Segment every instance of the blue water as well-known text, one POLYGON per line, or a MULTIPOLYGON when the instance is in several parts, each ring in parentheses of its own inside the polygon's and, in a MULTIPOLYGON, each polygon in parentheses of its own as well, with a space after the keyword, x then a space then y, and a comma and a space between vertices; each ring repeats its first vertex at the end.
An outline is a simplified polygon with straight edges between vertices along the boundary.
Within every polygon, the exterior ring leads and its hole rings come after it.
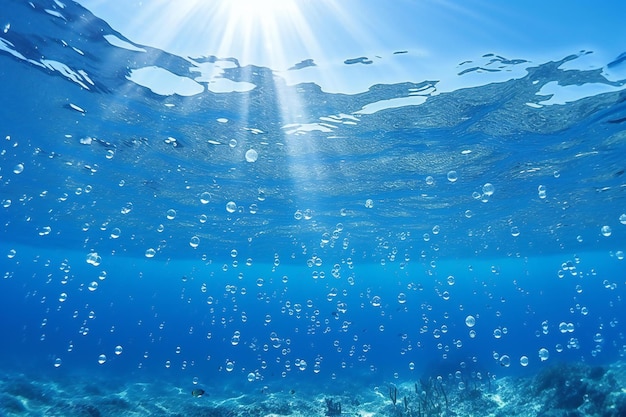
MULTIPOLYGON (((623 315, 626 277, 625 102, 626 61, 622 53, 598 68, 573 68, 594 51, 577 51, 544 63, 490 53, 452 69, 460 87, 447 91, 438 80, 372 85, 367 91, 351 94, 327 92, 314 83, 290 84, 269 68, 239 65, 235 58, 182 57, 142 45, 114 46, 104 35, 126 38, 76 3, 10 1, 0 20, 8 25, 0 35, 0 136, 0 268, 1 366, 4 372, 29 372, 54 378, 82 377, 169 381, 184 389, 232 384, 239 392, 258 392, 265 386, 285 383, 303 390, 327 383, 377 385, 441 376, 455 389, 461 380, 533 375, 556 363, 612 364, 626 355, 623 315), (214 92, 200 80, 201 93, 156 93, 133 78, 133 70, 155 66, 192 81, 201 62, 225 63, 221 78, 254 86, 250 91, 214 92)), ((347 56, 344 65, 364 65, 363 60, 347 56)))

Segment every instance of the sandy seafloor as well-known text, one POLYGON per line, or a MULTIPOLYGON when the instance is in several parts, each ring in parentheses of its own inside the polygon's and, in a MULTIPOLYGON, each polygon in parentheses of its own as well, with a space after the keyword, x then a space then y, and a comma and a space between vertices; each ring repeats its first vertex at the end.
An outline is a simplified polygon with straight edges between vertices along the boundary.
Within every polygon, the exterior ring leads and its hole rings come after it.
POLYGON ((191 383, 179 385, 166 380, 126 381, 120 379, 77 374, 41 377, 26 374, 2 372, 0 386, 0 416, 83 416, 87 417, 174 416, 236 417, 251 416, 330 416, 334 415, 367 417, 384 416, 518 416, 566 417, 587 416, 617 417, 626 416, 626 362, 618 362, 607 366, 592 366, 584 364, 558 364, 547 367, 534 376, 458 381, 451 375, 448 380, 429 379, 361 386, 358 379, 336 380, 329 386, 281 381, 265 384, 261 381, 236 387, 215 380, 212 387, 205 386, 206 393, 200 397, 191 396, 191 390, 202 387, 191 383), (466 385, 462 391, 458 387, 459 382, 466 385), (395 392, 396 398, 395 406, 391 398, 395 392), (336 405, 341 403, 341 413, 336 405))

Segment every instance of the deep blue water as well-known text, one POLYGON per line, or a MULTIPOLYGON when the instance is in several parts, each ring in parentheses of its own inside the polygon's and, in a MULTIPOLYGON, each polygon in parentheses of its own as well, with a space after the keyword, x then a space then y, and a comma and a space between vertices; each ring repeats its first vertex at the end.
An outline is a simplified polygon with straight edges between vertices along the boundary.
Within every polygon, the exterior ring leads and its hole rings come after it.
POLYGON ((219 58, 183 58, 144 46, 141 53, 112 45, 103 35, 125 38, 78 5, 10 0, 6 20, 11 27, 0 34, 0 136, 0 273, 0 330, 4 337, 0 357, 3 368, 120 375, 135 378, 158 374, 191 386, 194 376, 205 385, 222 378, 244 386, 283 379, 296 383, 345 380, 357 375, 367 381, 411 380, 424 375, 516 375, 535 372, 556 362, 608 363, 624 356, 626 209, 625 60, 622 54, 599 69, 572 69, 568 66, 594 51, 575 51, 552 62, 534 62, 490 53, 458 68, 458 78, 513 70, 518 76, 438 93, 438 80, 375 85, 361 94, 328 94, 313 83, 289 85, 269 68, 241 66, 231 57, 221 77, 256 86, 248 92, 215 93, 208 90, 190 96, 157 94, 130 79, 133 70, 154 65, 193 80, 192 66, 219 58), (373 112, 362 111, 368 104, 422 94, 424 102, 373 112), (553 105, 567 87, 575 95, 589 87, 607 92, 584 95, 553 105), (545 361, 538 356, 542 347, 550 354, 545 361), (467 316, 475 317, 475 327, 466 325, 467 316))

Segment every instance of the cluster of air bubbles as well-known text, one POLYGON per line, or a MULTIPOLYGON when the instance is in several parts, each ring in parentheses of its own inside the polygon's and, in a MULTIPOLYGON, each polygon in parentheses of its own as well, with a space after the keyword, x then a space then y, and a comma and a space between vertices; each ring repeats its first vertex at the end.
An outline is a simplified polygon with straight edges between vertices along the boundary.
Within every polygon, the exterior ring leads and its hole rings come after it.
POLYGON ((179 145, 177 139, 173 137, 167 137, 164 141, 166 144, 171 145, 174 147, 178 147, 179 145))
POLYGON ((472 197, 477 200, 482 201, 480 202, 486 203, 488 202, 490 197, 494 194, 495 190, 495 187, 490 183, 485 183, 482 187, 481 192, 475 191, 472 193, 472 197))
POLYGON ((97 252, 91 252, 87 255, 86 260, 86 262, 91 265, 95 266, 99 266, 101 262, 101 258, 98 254, 97 252))
POLYGON ((305 220, 309 220, 313 217, 313 213, 311 209, 299 210, 300 209, 296 210, 294 214, 294 218, 295 220, 299 220, 303 219, 305 220))
POLYGON ((542 185, 539 185, 538 188, 538 197, 541 199, 545 199, 547 196, 547 191, 546 186, 542 185))
POLYGON ((561 322, 559 325, 559 329, 561 333, 570 333, 574 332, 575 328, 574 324, 572 323, 561 322))
POLYGON ((120 209, 121 214, 125 215, 131 212, 133 208, 133 204, 132 202, 128 202, 120 209))

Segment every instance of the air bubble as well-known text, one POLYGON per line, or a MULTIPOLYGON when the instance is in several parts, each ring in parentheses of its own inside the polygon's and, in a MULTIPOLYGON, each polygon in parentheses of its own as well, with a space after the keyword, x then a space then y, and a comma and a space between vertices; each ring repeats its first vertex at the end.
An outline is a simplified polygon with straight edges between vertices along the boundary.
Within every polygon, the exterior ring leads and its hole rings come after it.
POLYGON ((626 213, 619 215, 619 220, 621 224, 626 225, 626 213))
POLYGON ((105 363, 107 359, 105 354, 100 354, 102 355, 99 355, 98 359, 98 363, 101 365, 105 363))
POLYGON ((491 183, 487 183, 483 185, 482 190, 483 194, 488 197, 492 195, 495 191, 495 187, 491 183))
POLYGON ((57 368, 61 366, 62 362, 61 358, 56 358, 54 361, 54 367, 57 368))
POLYGON ((611 227, 607 225, 605 225, 601 227, 601 233, 604 237, 608 237, 611 236, 612 232, 611 227))
POLYGON ((89 284, 88 289, 88 290, 92 292, 97 290, 98 286, 98 283, 95 281, 93 281, 89 284))
POLYGON ((175 219, 177 212, 176 214, 176 210, 172 209, 168 209, 166 213, 166 217, 168 220, 172 220, 175 219))
POLYGON ((518 227, 517 226, 513 226, 512 228, 511 226, 511 235, 514 237, 516 237, 520 235, 520 232, 518 227))
POLYGON ((195 249, 196 248, 197 248, 200 242, 200 238, 197 236, 192 236, 189 243, 190 246, 195 249))
POLYGON ((123 349, 121 345, 117 345, 114 350, 114 353, 117 355, 121 355, 123 351, 123 349))
POLYGON ((235 202, 231 201, 229 201, 226 205, 226 211, 229 213, 233 213, 237 210, 237 206, 235 202))
POLYGON ((529 360, 527 356, 521 356, 520 359, 520 365, 524 367, 528 366, 529 362, 529 360))
POLYGON ((155 249, 151 248, 148 248, 145 253, 145 257, 149 258, 153 258, 154 257, 156 253, 155 249))
POLYGON ((458 176, 456 171, 452 170, 447 173, 447 180, 453 183, 457 181, 458 180, 458 176))
POLYGON ((13 172, 15 174, 20 174, 22 173, 24 169, 24 165, 21 163, 19 164, 18 164, 14 167, 13 172))
POLYGON ((208 204, 210 201, 211 196, 209 192, 203 192, 200 196, 200 202, 203 204, 208 204))
POLYGON ((365 207, 370 209, 374 207, 374 201, 371 199, 367 199, 365 202, 365 207))
POLYGON ((546 186, 542 185, 539 185, 538 188, 538 195, 540 199, 545 199, 547 196, 547 191, 546 186))
POLYGON ((252 163, 256 162, 258 158, 258 153, 257 151, 253 149, 249 149, 245 154, 245 158, 247 162, 252 163))
POLYGON ((433 185, 434 183, 434 178, 431 176, 427 176, 425 180, 426 184, 429 185, 433 185))
POLYGON ((510 357, 507 355, 502 355, 500 358, 500 365, 504 367, 509 367, 511 363, 510 357))
POLYGON ((119 228, 115 228, 111 230, 110 236, 112 239, 116 239, 119 238, 121 234, 121 230, 119 228))
POLYGON ((381 305, 381 298, 378 296, 374 296, 371 301, 371 305, 374 307, 380 307, 381 305))
POLYGON ((549 356, 549 352, 546 348, 542 348, 538 350, 538 355, 541 361, 545 361, 548 360, 549 356))

